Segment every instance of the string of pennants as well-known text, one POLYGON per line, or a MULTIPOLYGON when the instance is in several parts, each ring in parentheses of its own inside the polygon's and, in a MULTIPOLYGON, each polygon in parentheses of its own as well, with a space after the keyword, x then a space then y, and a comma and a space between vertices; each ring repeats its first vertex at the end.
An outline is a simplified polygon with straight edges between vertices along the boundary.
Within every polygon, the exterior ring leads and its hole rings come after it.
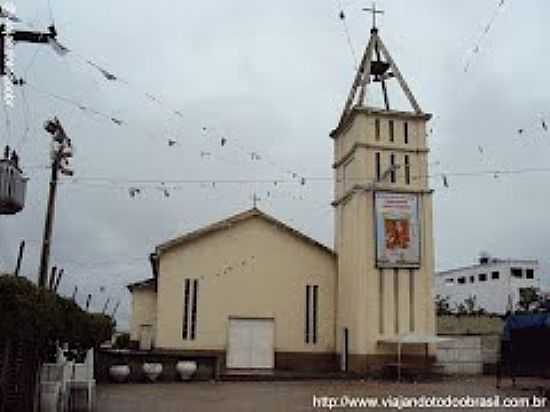
MULTIPOLYGON (((212 134, 211 131, 216 129, 201 126, 200 131, 201 135, 213 140, 216 145, 222 149, 226 147, 231 146, 242 152, 249 160, 256 161, 263 161, 278 169, 278 170, 292 178, 303 182, 305 179, 301 177, 298 172, 288 169, 283 169, 273 161, 266 156, 256 151, 250 151, 243 147, 237 140, 218 133, 212 134)), ((26 85, 38 93, 73 106, 85 112, 98 116, 111 122, 118 126, 130 126, 130 123, 120 118, 114 117, 88 105, 83 104, 75 99, 42 90, 33 84, 26 81, 22 80, 20 85, 26 85)), ((183 145, 180 139, 171 135, 163 139, 168 148, 175 148, 183 145)), ((216 157, 220 158, 220 154, 215 156, 211 151, 201 150, 198 154, 203 161, 212 157, 216 157)), ((135 129, 143 132, 143 128, 135 127, 135 129)), ((149 137, 153 136, 151 133, 149 137)))
MULTIPOLYGON (((77 58, 100 74, 107 82, 119 82, 136 91, 149 101, 156 104, 165 111, 176 118, 180 121, 184 118, 184 114, 179 110, 166 103, 166 101, 155 94, 147 91, 142 91, 132 85, 130 81, 119 75, 107 69, 95 61, 86 57, 56 41, 55 51, 62 57, 68 56, 77 58)), ((123 126, 128 125, 128 122, 120 117, 111 115, 88 105, 80 102, 75 99, 44 91, 22 78, 18 78, 12 73, 12 83, 17 86, 29 86, 35 91, 78 108, 82 111, 102 118, 117 126, 123 126)), ((253 160, 262 160, 286 174, 296 179, 301 176, 297 171, 282 168, 271 159, 255 150, 248 150, 241 145, 236 138, 231 137, 225 136, 216 136, 215 139, 221 148, 229 145, 243 152, 243 154, 253 160)), ((173 137, 167 137, 166 140, 168 147, 174 147, 179 144, 178 139, 173 137)), ((201 158, 211 157, 212 153, 205 151, 200 151, 201 158)), ((202 134, 211 137, 207 132, 210 129, 206 126, 202 126, 202 134)), ((17 22, 23 22, 18 17, 17 22)))
POLYGON ((464 72, 467 73, 471 66, 474 56, 479 54, 481 50, 481 46, 485 37, 489 34, 505 4, 505 0, 498 0, 498 3, 494 13, 487 24, 484 27, 477 40, 467 56, 466 61, 464 68, 464 72))
MULTIPOLYGON (((140 198, 147 193, 155 192, 160 193, 165 198, 170 198, 174 192, 180 191, 190 184, 198 186, 201 189, 207 189, 216 190, 220 185, 237 184, 257 184, 261 183, 263 186, 261 192, 264 199, 281 199, 304 200, 303 192, 298 193, 288 190, 283 189, 281 185, 291 183, 290 181, 275 180, 271 181, 264 180, 260 181, 246 180, 192 180, 172 184, 162 181, 157 184, 150 182, 140 184, 136 184, 129 182, 125 184, 117 183, 116 181, 97 183, 91 182, 84 179, 75 178, 71 180, 65 180, 60 183, 106 189, 122 190, 127 192, 128 196, 132 199, 140 198), (271 190, 268 186, 272 186, 271 190)), ((298 185, 303 186, 306 184, 306 179, 302 178, 298 185)), ((257 191, 260 192, 258 187, 257 191)))
MULTIPOLYGON (((21 78, 12 77, 12 82, 18 86, 28 86, 37 91, 76 107, 83 111, 103 118, 118 126, 124 126, 128 124, 125 120, 108 114, 102 111, 81 103, 74 99, 43 91, 21 78)), ((119 82, 133 88, 129 81, 107 69, 93 60, 85 58, 78 53, 60 44, 55 50, 62 56, 75 56, 95 70, 108 82, 119 82)), ((263 160, 276 168, 280 168, 277 164, 258 152, 247 150, 238 143, 237 139, 231 138, 224 135, 210 136, 208 127, 202 126, 201 133, 215 139, 220 148, 230 145, 242 151, 250 160, 255 161, 263 160)), ((183 113, 167 104, 164 100, 152 93, 139 91, 146 99, 158 105, 180 120, 184 118, 183 113)), ((477 54, 484 36, 489 33, 496 20, 500 11, 505 4, 505 0, 499 0, 496 11, 484 29, 478 41, 473 48, 473 54, 477 54)), ((280 170, 302 185, 306 184, 306 178, 295 171, 284 169, 280 170)), ((131 198, 135 198, 143 192, 144 187, 130 187, 127 192, 131 198)), ((167 146, 171 148, 181 145, 178 138, 171 136, 165 138, 167 146)), ((549 132, 549 123, 541 117, 538 125, 542 131, 549 132)), ((158 187, 165 197, 170 197, 170 191, 176 188, 170 188, 163 184, 158 187)), ((454 174, 440 174, 444 188, 449 186, 449 177, 454 174)), ((201 159, 209 159, 214 153, 202 149, 199 154, 201 159)), ((522 127, 517 129, 517 134, 521 136, 535 129, 522 127)), ((339 16, 340 20, 345 23, 346 16, 344 12, 343 3, 339 16)), ((491 173, 496 177, 507 172, 497 171, 491 173)), ((480 154, 484 154, 483 146, 477 146, 480 154)), ((216 181, 210 181, 211 188, 215 188, 216 181)), ((351 38, 348 31, 348 40, 351 46, 351 38)), ((429 135, 433 134, 433 129, 429 129, 429 135)), ((465 69, 466 72, 470 63, 470 59, 465 69)), ((203 182, 203 188, 209 183, 203 182)))
MULTIPOLYGON (((282 189, 281 186, 285 184, 296 184, 305 185, 306 181, 331 183, 335 181, 333 177, 305 177, 299 182, 288 180, 251 179, 187 180, 162 181, 158 180, 138 181, 110 179, 106 178, 88 178, 84 177, 65 180, 60 183, 126 191, 129 197, 133 199, 139 198, 147 193, 158 192, 165 198, 170 198, 172 193, 183 189, 189 185, 196 185, 202 189, 210 189, 214 190, 221 185, 240 185, 261 184, 269 187, 261 187, 265 199, 272 199, 283 198, 297 200, 304 200, 304 194, 282 189), (270 184, 273 188, 269 189, 270 184)), ((445 172, 423 175, 411 176, 412 181, 426 178, 431 179, 440 179, 443 187, 450 188, 450 177, 476 177, 491 176, 495 178, 508 175, 519 175, 537 173, 550 173, 550 168, 526 168, 524 169, 495 169, 455 172, 445 172)), ((371 178, 350 178, 349 180, 364 184, 375 183, 371 178)), ((480 145, 479 150, 484 150, 480 145)))

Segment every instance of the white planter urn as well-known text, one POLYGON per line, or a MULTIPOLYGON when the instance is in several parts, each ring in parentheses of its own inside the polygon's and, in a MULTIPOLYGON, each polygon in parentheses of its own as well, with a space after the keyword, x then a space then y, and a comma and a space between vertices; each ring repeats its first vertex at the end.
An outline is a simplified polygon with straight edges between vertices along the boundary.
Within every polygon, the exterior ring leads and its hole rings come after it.
POLYGON ((114 365, 109 368, 109 372, 110 376, 115 382, 120 383, 126 382, 130 373, 130 369, 128 365, 114 365))
POLYGON ((150 382, 152 382, 156 381, 159 376, 161 375, 163 368, 161 363, 144 363, 142 368, 145 375, 150 382))
POLYGON ((194 361, 179 361, 176 365, 176 369, 180 376, 182 380, 190 380, 196 371, 197 369, 197 363, 194 361))

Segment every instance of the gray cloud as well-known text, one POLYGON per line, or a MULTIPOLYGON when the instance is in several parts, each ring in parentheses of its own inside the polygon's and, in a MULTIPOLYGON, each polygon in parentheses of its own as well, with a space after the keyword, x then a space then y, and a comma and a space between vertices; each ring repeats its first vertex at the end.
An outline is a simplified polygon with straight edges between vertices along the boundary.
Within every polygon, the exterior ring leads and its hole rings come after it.
MULTIPOLYGON (((112 177, 118 182, 85 182, 60 185, 52 263, 64 266, 68 272, 61 288, 68 295, 77 283, 82 304, 87 293, 94 293, 94 308, 100 310, 107 296, 124 299, 118 315, 120 324, 126 327, 129 311, 125 283, 150 276, 146 256, 158 242, 250 207, 254 191, 261 197, 260 207, 327 244, 332 244, 331 180, 300 184, 183 185, 170 189, 170 198, 165 198, 157 185, 145 185, 142 195, 130 200, 124 179, 146 180, 256 178, 289 180, 288 169, 307 176, 332 176, 332 144, 327 134, 335 125, 353 78, 353 59, 347 44, 336 1, 274 2, 145 2, 68 2, 50 1, 61 40, 75 52, 62 59, 45 47, 33 58, 37 46, 20 45, 17 49, 17 72, 38 89, 69 97, 125 122, 122 126, 41 94, 27 85, 25 92, 30 112, 23 117, 24 97, 19 93, 11 115, 11 137, 1 120, 2 140, 21 145, 24 165, 45 166, 48 154, 48 140, 41 123, 55 114, 61 118, 77 149, 73 164, 77 177, 112 177), (131 84, 108 81, 96 70, 85 63, 84 58, 90 58, 131 84), (143 95, 147 91, 163 98, 162 102, 184 113, 182 120, 143 95), (264 156, 261 160, 250 160, 252 150, 264 156), (22 141, 26 123, 31 127, 24 145, 22 141), (220 137, 228 137, 228 144, 221 148, 220 137), (169 148, 168 138, 175 138, 178 144, 169 148)), ((377 3, 387 11, 381 20, 381 34, 424 109, 435 114, 431 139, 433 173, 546 166, 550 150, 550 134, 541 131, 539 115, 550 117, 546 75, 550 62, 545 53, 548 28, 543 20, 550 6, 542 0, 520 3, 508 1, 476 54, 471 51, 495 9, 498 1, 434 1, 407 2, 389 0, 377 3), (517 128, 527 129, 520 137, 517 128), (463 72, 469 58, 470 70, 463 72)), ((550 267, 547 255, 550 223, 546 205, 550 197, 545 173, 513 176, 449 177, 450 189, 444 189, 439 178, 433 178, 437 262, 440 269, 471 262, 482 248, 498 256, 540 259, 546 272, 550 267)), ((13 267, 19 239, 29 240, 24 269, 29 276, 36 277, 47 192, 48 170, 28 168, 30 179, 27 208, 20 215, 0 219, 0 268, 13 267)), ((359 56, 368 38, 369 18, 361 10, 367 3, 352 0, 344 3, 353 46, 359 56)), ((18 14, 38 28, 50 23, 47 1, 18 0, 18 14)))

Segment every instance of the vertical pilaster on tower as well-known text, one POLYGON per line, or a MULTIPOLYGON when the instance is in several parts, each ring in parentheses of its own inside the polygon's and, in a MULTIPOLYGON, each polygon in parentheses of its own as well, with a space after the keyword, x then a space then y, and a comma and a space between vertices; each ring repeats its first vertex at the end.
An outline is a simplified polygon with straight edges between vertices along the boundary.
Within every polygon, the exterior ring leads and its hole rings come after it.
POLYGON ((381 11, 373 7, 373 24, 370 37, 337 126, 330 134, 334 141, 335 197, 335 246, 338 256, 338 331, 339 353, 348 355, 346 364, 353 370, 362 372, 376 368, 395 355, 395 347, 384 345, 384 340, 409 334, 427 336, 435 336, 435 317, 432 294, 433 252, 431 191, 428 184, 428 148, 426 138, 426 124, 432 115, 424 113, 383 41, 376 26, 376 17, 381 11), (389 82, 396 82, 411 107, 405 111, 393 109, 388 90, 389 82), (375 107, 371 98, 376 83, 380 83, 384 107, 375 107))

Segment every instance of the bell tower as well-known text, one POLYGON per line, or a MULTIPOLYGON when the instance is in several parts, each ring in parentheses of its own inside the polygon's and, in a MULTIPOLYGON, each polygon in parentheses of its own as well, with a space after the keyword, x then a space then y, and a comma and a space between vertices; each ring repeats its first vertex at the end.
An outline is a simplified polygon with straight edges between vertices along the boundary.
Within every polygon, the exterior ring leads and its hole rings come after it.
MULTIPOLYGON (((432 227, 432 192, 428 184, 428 153, 426 126, 432 115, 423 112, 400 71, 385 45, 376 26, 376 15, 382 12, 374 7, 367 10, 373 13, 373 25, 367 45, 338 125, 330 134, 334 142, 335 206, 335 246, 338 256, 338 297, 337 340, 342 369, 359 372, 372 371, 395 358, 396 348, 381 341, 405 335, 435 336, 435 317, 432 290, 434 259, 432 227), (402 92, 410 109, 398 110, 391 106, 389 87, 395 87, 402 92), (376 92, 381 93, 383 107, 375 107, 373 97, 376 92)), ((404 356, 415 357, 414 348, 405 348, 404 356)), ((425 354, 420 347, 417 354, 425 354)))

